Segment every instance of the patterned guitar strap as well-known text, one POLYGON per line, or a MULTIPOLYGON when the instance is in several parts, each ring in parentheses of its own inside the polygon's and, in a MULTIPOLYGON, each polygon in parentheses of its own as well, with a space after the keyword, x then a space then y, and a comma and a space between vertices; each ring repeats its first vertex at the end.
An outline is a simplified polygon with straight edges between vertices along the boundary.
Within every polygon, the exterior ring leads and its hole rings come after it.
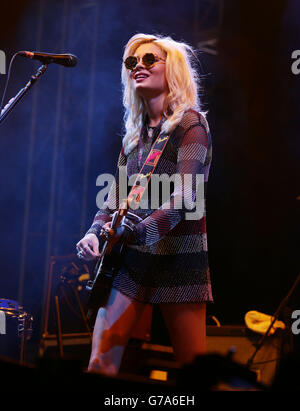
POLYGON ((130 208, 135 210, 138 206, 145 191, 150 181, 151 177, 164 150, 166 146, 170 136, 170 134, 166 135, 161 131, 156 139, 136 179, 125 202, 130 208))

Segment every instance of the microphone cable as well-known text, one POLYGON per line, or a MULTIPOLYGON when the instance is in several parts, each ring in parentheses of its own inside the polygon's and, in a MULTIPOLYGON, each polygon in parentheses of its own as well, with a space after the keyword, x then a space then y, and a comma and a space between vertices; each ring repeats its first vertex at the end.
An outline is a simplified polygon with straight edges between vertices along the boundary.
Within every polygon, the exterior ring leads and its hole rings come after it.
POLYGON ((4 89, 4 90, 1 101, 0 108, 0 115, 1 117, 2 107, 3 109, 4 99, 6 94, 9 81, 10 78, 12 65, 15 58, 18 54, 20 52, 16 52, 11 59, 8 70, 6 82, 4 89))

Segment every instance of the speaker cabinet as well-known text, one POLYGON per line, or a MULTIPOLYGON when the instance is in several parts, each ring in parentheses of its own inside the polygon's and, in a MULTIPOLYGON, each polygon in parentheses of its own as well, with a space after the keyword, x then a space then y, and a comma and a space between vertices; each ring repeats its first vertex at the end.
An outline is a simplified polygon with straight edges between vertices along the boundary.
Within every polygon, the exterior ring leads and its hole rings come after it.
MULTIPOLYGON (((207 353, 218 353, 222 355, 226 355, 231 354, 234 361, 246 366, 256 349, 256 346, 261 337, 260 335, 250 332, 245 326, 239 325, 231 325, 229 326, 223 326, 219 327, 209 326, 207 330, 207 353)), ((257 381, 267 386, 271 385, 278 365, 281 349, 281 333, 267 338, 264 343, 255 356, 249 368, 257 374, 257 381)))
MULTIPOLYGON (((227 325, 225 326, 207 326, 207 354, 218 354, 224 356, 228 356, 235 362, 245 366, 256 373, 258 382, 266 386, 270 386, 277 370, 281 349, 281 341, 282 339, 280 334, 268 337, 263 345, 255 356, 249 368, 248 363, 256 349, 256 345, 262 336, 250 332, 244 325, 227 325)), ((156 344, 152 344, 148 342, 144 342, 140 345, 134 344, 129 345, 125 354, 123 362, 123 371, 132 372, 137 369, 145 371, 149 374, 154 369, 163 370, 168 372, 168 378, 176 378, 176 371, 177 364, 175 360, 173 350, 171 346, 156 344)))

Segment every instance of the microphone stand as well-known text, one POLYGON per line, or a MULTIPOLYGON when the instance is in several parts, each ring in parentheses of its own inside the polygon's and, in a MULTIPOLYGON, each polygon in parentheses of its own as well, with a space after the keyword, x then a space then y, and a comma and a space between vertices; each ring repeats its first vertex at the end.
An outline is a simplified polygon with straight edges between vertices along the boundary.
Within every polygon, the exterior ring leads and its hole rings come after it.
POLYGON ((299 274, 296 279, 294 283, 288 293, 285 297, 281 302, 279 306, 273 316, 273 318, 266 332, 265 333, 261 338, 258 343, 254 352, 250 358, 248 359, 247 366, 250 367, 252 366, 254 359, 256 355, 263 345, 266 339, 269 335, 269 333, 275 322, 278 318, 281 313, 286 306, 297 286, 300 281, 300 274, 299 274))
POLYGON ((21 99, 29 90, 35 83, 42 74, 44 74, 48 66, 48 64, 42 64, 44 65, 40 66, 35 74, 31 76, 31 78, 25 86, 25 87, 20 90, 10 103, 8 103, 6 107, 1 111, 0 120, 1 124, 10 112, 17 104, 21 99))

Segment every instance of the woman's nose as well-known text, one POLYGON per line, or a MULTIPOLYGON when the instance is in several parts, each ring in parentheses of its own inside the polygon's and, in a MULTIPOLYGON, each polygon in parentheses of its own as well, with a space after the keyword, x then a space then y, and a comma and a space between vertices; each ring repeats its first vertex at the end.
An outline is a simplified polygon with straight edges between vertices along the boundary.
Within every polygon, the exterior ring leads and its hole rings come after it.
POLYGON ((145 68, 141 62, 138 62, 135 68, 136 71, 140 70, 144 68, 145 68))
POLYGON ((140 57, 137 62, 137 64, 135 68, 135 70, 142 69, 146 68, 145 67, 142 62, 142 60, 140 57))

